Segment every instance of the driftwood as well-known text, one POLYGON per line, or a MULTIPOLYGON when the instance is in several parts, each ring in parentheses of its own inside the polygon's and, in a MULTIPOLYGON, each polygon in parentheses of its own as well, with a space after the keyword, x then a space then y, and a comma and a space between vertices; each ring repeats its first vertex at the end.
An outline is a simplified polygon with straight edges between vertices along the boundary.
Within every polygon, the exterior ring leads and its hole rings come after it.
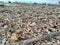
MULTIPOLYGON (((28 39, 23 41, 21 45, 27 45, 34 42, 47 39, 52 38, 56 36, 59 36, 60 35, 60 31, 56 31, 58 32, 52 32, 46 35, 40 36, 36 36, 38 37, 28 39)), ((20 45, 20 43, 17 44, 20 45)))
POLYGON ((49 34, 42 36, 37 36, 37 37, 25 40, 22 45, 26 45, 30 43, 36 42, 37 41, 46 39, 56 37, 54 36, 59 36, 60 35, 60 31, 56 31, 58 32, 53 32, 49 34))

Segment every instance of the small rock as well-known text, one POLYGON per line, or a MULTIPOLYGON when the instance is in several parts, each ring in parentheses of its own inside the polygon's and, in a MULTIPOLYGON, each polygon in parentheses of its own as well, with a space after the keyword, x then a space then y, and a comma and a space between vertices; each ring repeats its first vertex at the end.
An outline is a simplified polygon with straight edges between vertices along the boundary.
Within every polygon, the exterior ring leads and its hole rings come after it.
POLYGON ((5 25, 4 28, 7 28, 9 26, 5 25))
POLYGON ((2 45, 5 45, 7 39, 5 37, 2 41, 2 45))
POLYGON ((30 23, 30 26, 35 26, 36 24, 34 21, 31 25, 30 23))

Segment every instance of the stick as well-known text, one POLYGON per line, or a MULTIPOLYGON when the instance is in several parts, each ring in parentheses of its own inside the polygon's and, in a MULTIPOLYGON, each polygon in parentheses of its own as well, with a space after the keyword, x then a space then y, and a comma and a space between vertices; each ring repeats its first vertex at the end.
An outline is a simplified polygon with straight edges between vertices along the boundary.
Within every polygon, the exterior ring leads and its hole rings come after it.
POLYGON ((59 36, 60 35, 60 31, 56 32, 53 32, 49 34, 42 36, 38 36, 34 38, 28 39, 23 42, 23 45, 28 45, 26 44, 32 43, 37 41, 42 40, 49 38, 54 38, 52 37, 59 36))

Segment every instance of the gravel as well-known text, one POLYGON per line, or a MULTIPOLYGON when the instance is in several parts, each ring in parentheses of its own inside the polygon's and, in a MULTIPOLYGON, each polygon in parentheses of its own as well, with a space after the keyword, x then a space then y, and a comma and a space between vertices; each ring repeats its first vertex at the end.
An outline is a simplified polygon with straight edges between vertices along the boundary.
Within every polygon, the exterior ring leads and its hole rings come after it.
MULTIPOLYGON (((25 4, 19 3, 21 4, 12 3, 12 5, 8 3, 6 3, 4 8, 0 7, 1 11, 0 9, 0 43, 3 45, 19 45, 20 44, 21 45, 23 41, 31 38, 36 37, 39 35, 41 36, 44 35, 48 34, 52 32, 55 32, 60 31, 59 28, 60 30, 60 7, 59 6, 55 6, 41 5, 37 5, 25 4)), ((35 42, 31 44, 28 45, 60 45, 60 41, 59 36, 56 37, 49 40, 46 40, 35 42)))

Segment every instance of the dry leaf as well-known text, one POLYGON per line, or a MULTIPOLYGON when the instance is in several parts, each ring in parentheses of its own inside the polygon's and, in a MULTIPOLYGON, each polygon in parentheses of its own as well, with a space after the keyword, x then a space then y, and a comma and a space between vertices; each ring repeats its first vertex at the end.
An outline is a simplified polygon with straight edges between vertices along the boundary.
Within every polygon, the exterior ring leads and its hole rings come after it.
POLYGON ((11 39, 10 37, 9 40, 11 42, 15 42, 19 40, 20 37, 21 39, 21 35, 16 33, 12 33, 11 39))

